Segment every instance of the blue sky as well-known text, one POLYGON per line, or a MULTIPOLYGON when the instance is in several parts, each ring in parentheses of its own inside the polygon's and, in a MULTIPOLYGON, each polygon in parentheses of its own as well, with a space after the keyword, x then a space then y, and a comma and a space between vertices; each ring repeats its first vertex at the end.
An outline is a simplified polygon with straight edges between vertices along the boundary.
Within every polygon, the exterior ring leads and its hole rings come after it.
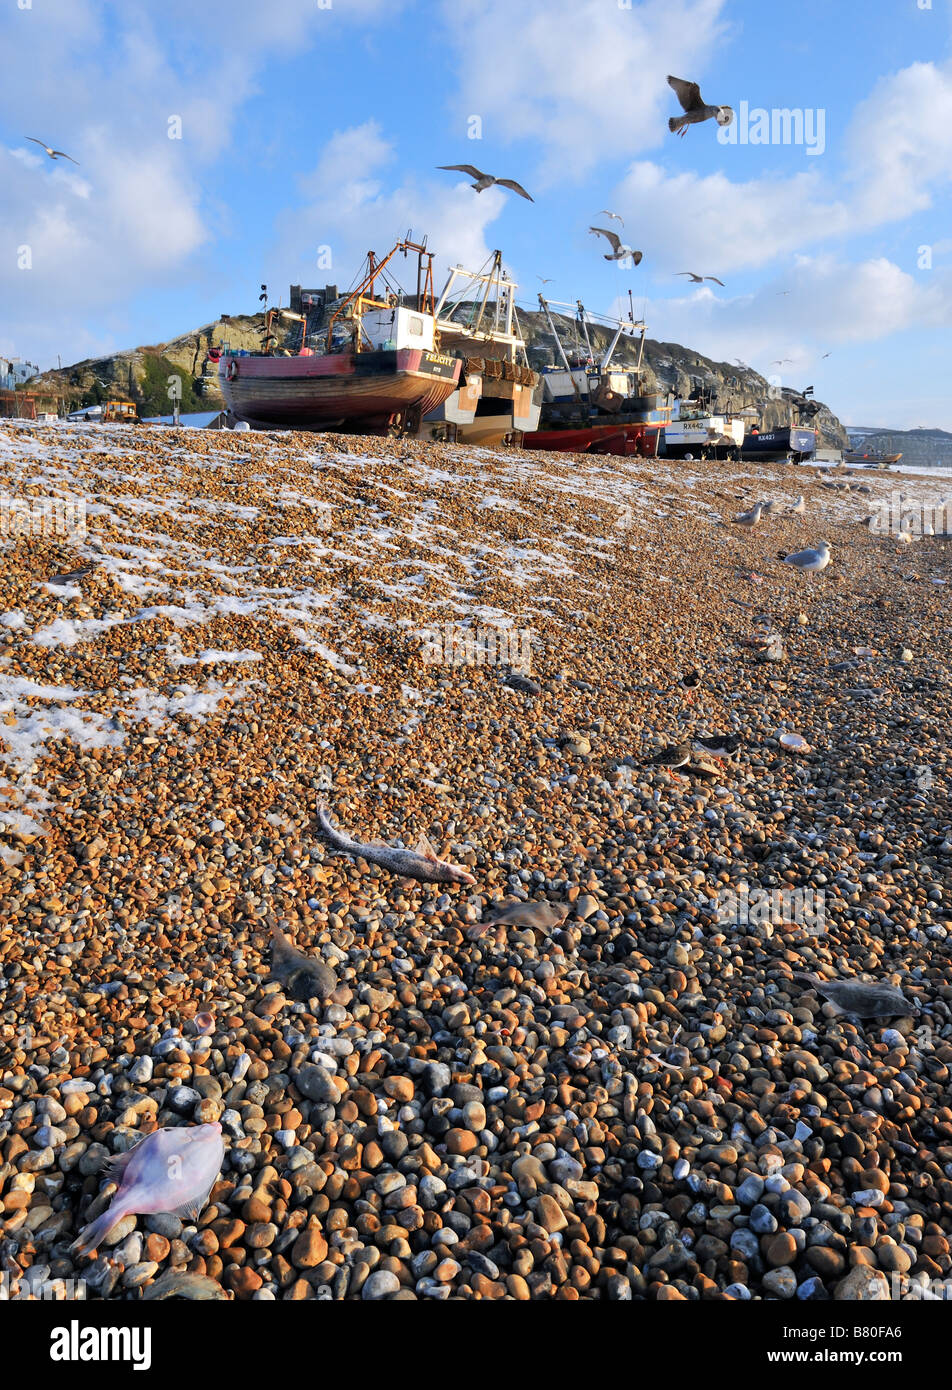
POLYGON ((952 309, 952 30, 948 0, 811 0, 776 5, 757 0, 414 0, 242 0, 198 8, 189 0, 7 0, 0 12, 0 188, 0 350, 51 365, 171 337, 221 314, 255 309, 261 279, 286 297, 288 282, 349 284, 367 248, 383 252, 406 229, 428 236, 439 264, 478 265, 499 245, 526 302, 535 304, 539 275, 554 277, 547 293, 607 312, 632 290, 651 334, 815 389, 847 423, 952 426, 948 347, 952 309), (740 108, 787 109, 825 122, 822 154, 796 144, 720 143, 712 121, 677 139, 666 128, 678 105, 664 78, 668 72, 698 81, 707 100, 740 108), (641 266, 627 271, 605 261, 587 226, 604 224, 604 207, 624 216, 624 239, 645 254, 641 266), (433 167, 462 161, 521 181, 536 204, 495 188, 476 196, 463 178, 433 167), (37 135, 80 161, 53 163, 23 136, 37 135), (683 269, 718 275, 726 285, 688 288, 683 269), (331 269, 316 264, 320 247, 329 248, 331 269), (469 139, 478 116, 482 139, 469 139))

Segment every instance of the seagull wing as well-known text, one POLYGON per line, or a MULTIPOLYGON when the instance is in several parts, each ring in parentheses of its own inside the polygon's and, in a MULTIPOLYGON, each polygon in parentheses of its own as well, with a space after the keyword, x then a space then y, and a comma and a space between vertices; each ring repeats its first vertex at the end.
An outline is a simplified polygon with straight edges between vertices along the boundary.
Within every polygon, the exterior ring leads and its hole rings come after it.
POLYGON ((26 139, 34 143, 38 143, 48 154, 52 156, 53 152, 43 141, 34 137, 23 137, 26 139))
POLYGON ((669 85, 674 91, 682 107, 688 113, 704 105, 698 84, 668 75, 667 80, 669 85))
POLYGON ((506 179, 496 179, 497 185, 511 189, 530 201, 535 201, 522 186, 517 181, 506 179))
POLYGON ((593 233, 603 235, 611 244, 615 253, 621 249, 622 245, 619 237, 612 231, 595 227, 590 227, 589 230, 593 233))
POLYGON ((643 258, 643 254, 641 251, 633 250, 630 252, 633 263, 636 267, 639 264, 643 258))
POLYGON ((485 176, 482 172, 473 166, 468 164, 450 166, 435 166, 440 169, 463 172, 479 180, 485 176))
POLYGON ((692 272, 679 272, 675 275, 689 277, 695 282, 700 282, 703 278, 692 272))
POLYGON ((51 153, 53 158, 64 157, 77 164, 79 163, 71 156, 64 152, 55 150, 51 153))
POLYGON ((712 276, 702 277, 712 281, 724 288, 724 283, 716 277, 712 276))

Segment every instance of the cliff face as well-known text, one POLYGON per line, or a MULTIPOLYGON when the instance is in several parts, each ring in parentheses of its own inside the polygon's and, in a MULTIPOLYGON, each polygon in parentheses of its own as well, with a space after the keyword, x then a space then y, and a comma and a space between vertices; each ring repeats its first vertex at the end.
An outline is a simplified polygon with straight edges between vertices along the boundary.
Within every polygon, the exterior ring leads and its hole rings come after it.
POLYGON ((108 357, 84 360, 66 368, 45 373, 31 380, 29 389, 64 397, 71 408, 116 396, 134 399, 146 413, 166 413, 169 408, 166 392, 167 377, 173 373, 182 376, 183 408, 214 409, 224 406, 218 385, 217 363, 206 363, 208 349, 226 343, 233 347, 253 350, 260 349, 264 315, 256 314, 222 319, 162 344, 123 351, 108 357))
MULTIPOLYGON (((796 411, 801 396, 790 387, 773 388, 766 378, 748 367, 709 359, 679 344, 658 342, 646 337, 642 364, 646 391, 670 391, 684 400, 700 389, 711 395, 720 411, 756 410, 763 431, 791 424, 791 406, 796 411)), ((519 317, 531 366, 538 367, 555 361, 555 345, 545 317, 541 313, 520 311, 519 317)), ((818 429, 821 447, 848 447, 848 439, 843 425, 827 406, 816 401, 817 411, 811 420, 804 412, 801 417, 802 424, 818 429)), ((616 347, 613 363, 622 367, 635 367, 638 361, 639 337, 622 337, 616 347)), ((577 341, 574 319, 552 314, 566 351, 577 341)), ((603 353, 615 333, 604 327, 589 325, 590 340, 597 354, 603 353)))

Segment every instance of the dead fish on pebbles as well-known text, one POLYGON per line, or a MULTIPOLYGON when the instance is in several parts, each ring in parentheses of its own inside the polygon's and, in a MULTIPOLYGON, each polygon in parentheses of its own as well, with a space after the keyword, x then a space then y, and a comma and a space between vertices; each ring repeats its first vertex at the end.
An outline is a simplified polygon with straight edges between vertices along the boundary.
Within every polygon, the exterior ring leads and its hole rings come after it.
POLYGON ((540 696, 542 687, 535 681, 518 672, 512 672, 504 679, 503 684, 512 689, 533 696, 540 696))
POLYGON ((316 812, 321 832, 330 846, 342 852, 363 858, 393 874, 425 882, 471 885, 476 882, 475 877, 462 867, 439 859, 426 837, 421 837, 415 850, 396 848, 387 845, 357 842, 334 828, 330 821, 326 807, 318 805, 316 812))
POLYGON ((272 924, 271 931, 272 962, 269 978, 278 981, 289 995, 299 1002, 306 1002, 313 997, 324 1000, 330 997, 338 986, 338 979, 334 971, 319 958, 304 954, 296 950, 289 939, 277 924, 272 924))
POLYGON ((229 1301, 229 1296, 219 1283, 210 1277, 173 1269, 168 1271, 145 1291, 143 1300, 162 1301, 172 1299, 183 1299, 189 1301, 229 1301))
POLYGON ((119 1180, 119 1188, 106 1210, 82 1230, 71 1248, 74 1254, 82 1254, 100 1246, 113 1227, 127 1215, 170 1214, 195 1219, 201 1211, 220 1172, 224 1157, 224 1145, 221 1124, 217 1123, 159 1129, 143 1139, 131 1149, 109 1161, 103 1171, 110 1181, 119 1180))
POLYGON ((803 982, 834 1005, 837 1012, 860 1019, 897 1016, 918 1015, 922 1009, 917 1001, 907 999, 901 991, 892 985, 868 982, 857 979, 829 980, 797 972, 793 978, 803 982))
POLYGON ((515 926, 543 931, 549 931, 563 922, 572 910, 570 904, 545 901, 530 902, 514 899, 502 902, 500 912, 471 926, 466 934, 472 939, 478 939, 489 930, 502 926, 515 926))

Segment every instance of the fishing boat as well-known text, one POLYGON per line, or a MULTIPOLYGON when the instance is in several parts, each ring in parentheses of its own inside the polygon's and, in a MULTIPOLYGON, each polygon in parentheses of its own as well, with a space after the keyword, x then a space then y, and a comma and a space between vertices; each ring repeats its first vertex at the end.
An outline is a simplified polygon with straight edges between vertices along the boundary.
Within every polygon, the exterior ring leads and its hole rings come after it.
POLYGON ((668 393, 647 390, 642 364, 646 325, 640 321, 589 314, 580 300, 573 305, 546 300, 540 293, 539 303, 551 332, 558 361, 541 369, 543 392, 540 428, 522 441, 526 448, 655 456, 661 430, 672 415, 672 397, 668 393), (575 309, 576 341, 573 350, 567 350, 553 318, 552 309, 575 309), (613 360, 623 339, 628 342, 640 332, 637 363, 632 367, 617 365, 613 360), (596 326, 614 330, 605 350, 597 358, 590 329, 596 326))
POLYGON ((899 463, 903 456, 902 452, 886 454, 877 452, 866 453, 856 450, 847 450, 843 456, 844 463, 849 465, 870 468, 888 467, 894 464, 899 463))
POLYGON ((659 451, 662 456, 690 460, 701 458, 737 459, 744 439, 745 421, 743 416, 730 413, 716 413, 706 404, 679 400, 675 405, 675 417, 664 426, 659 451))
POLYGON ((437 348, 432 271, 433 254, 422 244, 402 239, 380 260, 369 252, 366 270, 356 289, 335 304, 305 302, 302 313, 279 309, 267 310, 262 352, 223 350, 219 363, 220 388, 231 417, 254 428, 357 429, 365 433, 417 434, 424 416, 456 392, 463 362, 437 348), (386 269, 398 254, 417 256, 417 293, 410 299, 391 282, 386 269), (297 337, 296 348, 278 344, 279 331, 284 328, 285 339, 297 337), (324 321, 316 331, 312 316, 316 310, 324 321))
POLYGON ((759 461, 779 461, 804 462, 813 457, 817 446, 817 432, 813 429, 797 426, 767 431, 751 430, 743 440, 740 456, 744 459, 759 461))
POLYGON ((515 305, 516 284, 503 269, 501 251, 495 250, 481 271, 469 271, 458 265, 451 268, 434 311, 440 350, 461 359, 462 364, 457 389, 424 415, 423 434, 486 445, 512 441, 538 426, 541 398, 540 378, 530 367, 515 305))

